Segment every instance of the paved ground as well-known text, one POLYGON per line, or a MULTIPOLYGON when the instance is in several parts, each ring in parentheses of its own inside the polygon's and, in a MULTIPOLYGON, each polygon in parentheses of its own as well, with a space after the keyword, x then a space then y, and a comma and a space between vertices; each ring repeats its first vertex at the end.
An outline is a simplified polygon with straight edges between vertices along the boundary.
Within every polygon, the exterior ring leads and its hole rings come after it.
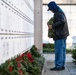
POLYGON ((46 58, 43 71, 42 75, 76 75, 76 66, 73 62, 73 60, 71 56, 71 54, 67 54, 66 65, 66 66, 65 70, 61 71, 50 71, 50 68, 54 67, 54 56, 55 58, 54 54, 44 54, 45 60, 46 58))

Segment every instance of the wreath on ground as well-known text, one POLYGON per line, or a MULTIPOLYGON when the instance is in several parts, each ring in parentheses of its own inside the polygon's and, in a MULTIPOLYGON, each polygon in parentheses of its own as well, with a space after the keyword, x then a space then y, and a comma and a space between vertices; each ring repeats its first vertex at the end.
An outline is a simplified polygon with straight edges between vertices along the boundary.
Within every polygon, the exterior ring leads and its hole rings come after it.
POLYGON ((20 54, 12 58, 5 61, 5 63, 2 63, 0 66, 0 75, 40 75, 41 73, 44 62, 45 59, 41 56, 42 55, 37 52, 37 49, 34 44, 31 49, 26 52, 25 52, 22 54, 20 54))

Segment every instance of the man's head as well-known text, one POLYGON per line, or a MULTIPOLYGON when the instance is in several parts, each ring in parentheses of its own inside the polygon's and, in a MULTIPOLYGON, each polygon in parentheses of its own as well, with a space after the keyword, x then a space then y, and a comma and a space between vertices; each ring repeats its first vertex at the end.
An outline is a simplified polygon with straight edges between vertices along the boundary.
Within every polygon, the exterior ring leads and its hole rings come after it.
POLYGON ((48 12, 49 10, 52 11, 54 14, 58 9, 59 7, 57 5, 54 1, 52 1, 47 5, 48 7, 48 12))

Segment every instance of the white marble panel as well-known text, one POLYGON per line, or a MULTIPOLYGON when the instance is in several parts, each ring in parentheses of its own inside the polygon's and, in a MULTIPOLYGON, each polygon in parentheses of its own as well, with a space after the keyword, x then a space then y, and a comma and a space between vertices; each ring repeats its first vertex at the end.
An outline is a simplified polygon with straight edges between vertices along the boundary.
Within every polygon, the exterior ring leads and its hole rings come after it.
POLYGON ((2 45, 3 43, 1 39, 1 35, 0 37, 0 65, 2 62, 2 57, 3 59, 2 55, 3 51, 2 53, 3 49, 2 51, 2 45))
POLYGON ((0 57, 0 64, 4 62, 6 60, 12 57, 13 57, 18 54, 24 52, 28 50, 28 48, 30 48, 34 43, 34 24, 32 23, 34 20, 34 12, 32 12, 34 8, 34 4, 33 0, 30 0, 30 6, 28 5, 29 1, 27 0, 4 0, 6 2, 4 2, 1 0, 0 3, 0 34, 1 32, 0 37, 0 54, 1 52, 0 57), (26 1, 28 2, 26 3, 25 1, 26 1), (31 5, 32 7, 32 8, 30 7, 31 5), (26 18, 27 16, 27 20, 26 18))

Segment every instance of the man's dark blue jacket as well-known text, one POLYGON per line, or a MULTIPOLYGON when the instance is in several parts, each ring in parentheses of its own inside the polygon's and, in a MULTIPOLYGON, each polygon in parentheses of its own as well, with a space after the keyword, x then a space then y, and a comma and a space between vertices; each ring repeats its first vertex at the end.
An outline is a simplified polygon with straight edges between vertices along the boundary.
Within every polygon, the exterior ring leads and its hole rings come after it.
POLYGON ((61 8, 53 1, 49 3, 48 6, 49 9, 47 10, 51 10, 54 14, 53 19, 53 25, 52 25, 54 30, 54 34, 55 34, 53 38, 55 40, 67 38, 68 35, 69 37, 68 25, 67 24, 67 20, 65 15, 61 8))

